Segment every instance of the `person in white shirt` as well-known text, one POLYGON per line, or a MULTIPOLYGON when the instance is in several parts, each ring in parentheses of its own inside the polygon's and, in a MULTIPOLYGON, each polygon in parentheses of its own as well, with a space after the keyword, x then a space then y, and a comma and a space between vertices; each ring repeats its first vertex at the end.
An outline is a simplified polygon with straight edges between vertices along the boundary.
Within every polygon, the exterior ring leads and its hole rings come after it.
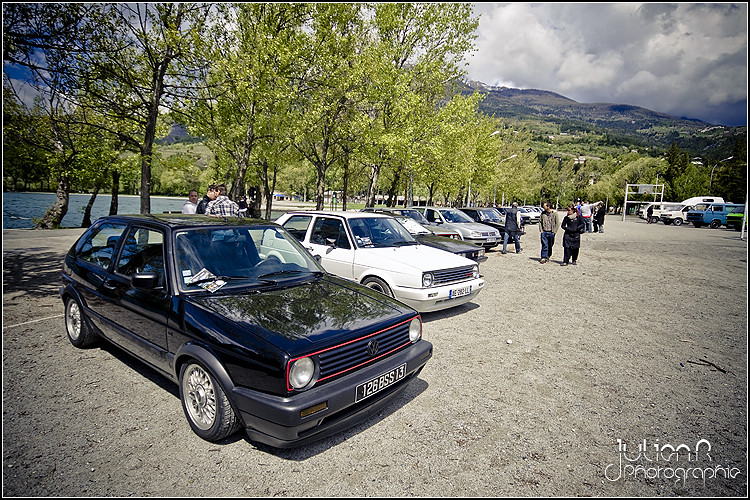
POLYGON ((195 190, 191 190, 189 193, 189 198, 184 203, 182 207, 182 214, 194 214, 196 213, 198 198, 198 192, 195 190))
POLYGON ((580 208, 580 214, 585 222, 586 228, 586 232, 591 233, 592 231, 592 220, 594 208, 603 202, 598 201, 590 204, 588 202, 584 202, 580 208))

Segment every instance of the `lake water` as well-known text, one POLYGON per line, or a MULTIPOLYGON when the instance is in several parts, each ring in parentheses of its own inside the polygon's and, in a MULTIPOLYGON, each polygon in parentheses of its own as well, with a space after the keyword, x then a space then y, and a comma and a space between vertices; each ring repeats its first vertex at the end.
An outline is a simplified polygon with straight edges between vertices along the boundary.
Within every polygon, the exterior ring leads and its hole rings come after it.
MULTIPOLYGON (((32 229, 34 225, 34 220, 43 217, 46 212, 56 201, 56 193, 20 192, 4 192, 3 197, 3 229, 32 229)), ((70 194, 68 210, 61 223, 61 227, 68 228, 74 228, 81 227, 85 209, 90 199, 90 194, 70 194)), ((158 214, 169 211, 180 211, 184 202, 187 198, 177 197, 151 196, 151 214, 158 214)), ((132 195, 118 195, 118 214, 140 214, 140 197, 132 195)), ((92 224, 97 218, 108 215, 112 196, 108 194, 99 194, 96 199, 92 208, 91 215, 92 224)), ((284 208, 272 210, 271 215, 271 221, 276 219, 285 212, 284 208)))
MULTIPOLYGON (((3 197, 3 229, 30 229, 34 227, 34 220, 43 217, 46 212, 56 201, 56 193, 18 192, 4 192, 3 197)), ((81 227, 85 209, 90 199, 90 194, 70 194, 68 210, 61 223, 61 227, 72 228, 81 227)), ((180 211, 186 198, 178 197, 159 197, 151 196, 151 212, 157 214, 166 211, 180 211)), ((118 214, 138 214, 140 210, 140 197, 131 195, 118 195, 118 214)), ((111 201, 111 195, 105 194, 99 194, 96 199, 91 212, 91 218, 92 222, 100 217, 108 215, 111 201)))

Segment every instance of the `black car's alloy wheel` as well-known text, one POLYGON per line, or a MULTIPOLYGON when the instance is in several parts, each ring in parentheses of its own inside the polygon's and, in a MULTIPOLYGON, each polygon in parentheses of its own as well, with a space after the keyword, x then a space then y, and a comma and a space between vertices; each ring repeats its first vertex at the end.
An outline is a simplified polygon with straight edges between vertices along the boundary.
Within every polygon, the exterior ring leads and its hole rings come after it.
POLYGON ((88 326, 78 301, 70 297, 66 302, 65 315, 65 322, 66 330, 69 340, 74 347, 82 348, 92 345, 97 340, 97 336, 88 326))
POLYGON ((198 363, 188 363, 182 367, 180 374, 180 395, 185 414, 192 429, 198 436, 209 441, 218 441, 236 432, 239 428, 240 424, 223 390, 212 375, 198 363))

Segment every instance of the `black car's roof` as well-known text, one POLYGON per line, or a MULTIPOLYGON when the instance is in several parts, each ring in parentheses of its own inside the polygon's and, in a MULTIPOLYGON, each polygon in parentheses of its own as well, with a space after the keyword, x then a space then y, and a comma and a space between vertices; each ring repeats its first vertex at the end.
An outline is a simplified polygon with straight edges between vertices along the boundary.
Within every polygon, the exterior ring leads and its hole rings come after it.
POLYGON ((260 219, 255 219, 228 217, 216 217, 194 214, 173 214, 129 214, 106 216, 99 219, 96 221, 148 222, 160 224, 174 229, 186 227, 241 225, 277 225, 273 222, 260 219))

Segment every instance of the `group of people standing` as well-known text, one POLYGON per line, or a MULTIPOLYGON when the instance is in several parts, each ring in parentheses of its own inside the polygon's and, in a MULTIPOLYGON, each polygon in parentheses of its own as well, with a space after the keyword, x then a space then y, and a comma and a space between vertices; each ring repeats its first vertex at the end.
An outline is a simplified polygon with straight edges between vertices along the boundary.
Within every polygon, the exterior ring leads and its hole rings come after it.
MULTIPOLYGON (((605 209, 602 201, 590 204, 585 202, 567 207, 567 214, 559 225, 563 230, 563 259, 562 266, 577 265, 580 247, 580 235, 587 232, 603 232, 605 209)), ((557 211, 553 210, 549 202, 545 202, 544 211, 540 217, 541 249, 541 256, 540 263, 547 263, 551 257, 556 233, 558 228, 558 216, 557 211)))
POLYGON ((244 197, 241 203, 244 203, 244 208, 239 204, 231 200, 227 196, 226 184, 211 184, 208 188, 205 196, 198 202, 199 193, 195 190, 190 190, 188 200, 183 204, 182 211, 183 214, 200 214, 211 215, 219 217, 244 217, 247 210, 247 205, 244 197))
MULTIPOLYGON (((600 201, 594 203, 580 202, 567 206, 567 213, 561 222, 558 219, 558 214, 547 201, 543 205, 544 210, 541 215, 539 224, 541 243, 541 264, 547 263, 551 259, 556 233, 560 227, 564 230, 562 247, 564 252, 562 266, 577 265, 580 246, 580 235, 587 232, 596 232, 603 233, 604 218, 606 211, 604 204, 600 201)), ((513 203, 512 208, 506 212, 505 230, 502 254, 506 254, 507 242, 512 239, 515 244, 516 253, 522 252, 519 237, 522 229, 520 214, 517 209, 517 203, 513 203)))

